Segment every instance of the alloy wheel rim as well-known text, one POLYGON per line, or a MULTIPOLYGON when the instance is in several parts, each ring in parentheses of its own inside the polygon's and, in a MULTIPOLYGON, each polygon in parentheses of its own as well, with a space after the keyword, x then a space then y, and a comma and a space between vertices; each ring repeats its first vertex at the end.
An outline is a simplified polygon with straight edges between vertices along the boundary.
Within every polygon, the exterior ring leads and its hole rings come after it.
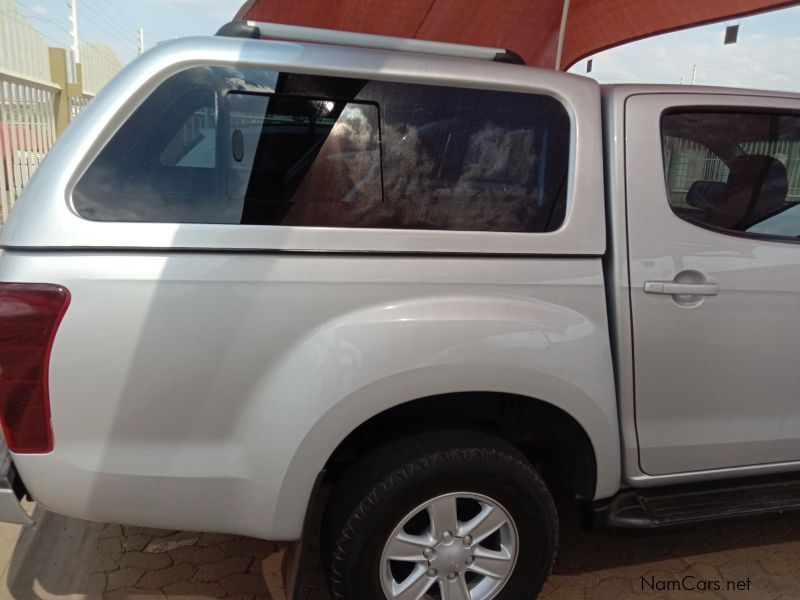
POLYGON ((519 548, 517 528, 508 511, 497 501, 484 495, 468 492, 454 492, 435 497, 421 504, 405 516, 390 535, 383 549, 380 564, 380 578, 384 595, 391 600, 489 600, 498 594, 510 578, 516 564, 519 548))

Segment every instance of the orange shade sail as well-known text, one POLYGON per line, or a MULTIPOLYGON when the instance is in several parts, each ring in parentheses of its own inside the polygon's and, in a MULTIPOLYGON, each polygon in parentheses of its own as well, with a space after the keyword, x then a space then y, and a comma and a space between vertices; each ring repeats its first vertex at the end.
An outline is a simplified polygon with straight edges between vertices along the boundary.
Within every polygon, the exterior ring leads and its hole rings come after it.
POLYGON ((701 24, 797 4, 796 0, 442 0, 248 0, 239 11, 237 18, 377 34, 497 47, 515 51, 522 55, 528 65, 555 68, 560 45, 560 68, 565 69, 582 58, 604 49, 647 36, 701 24))

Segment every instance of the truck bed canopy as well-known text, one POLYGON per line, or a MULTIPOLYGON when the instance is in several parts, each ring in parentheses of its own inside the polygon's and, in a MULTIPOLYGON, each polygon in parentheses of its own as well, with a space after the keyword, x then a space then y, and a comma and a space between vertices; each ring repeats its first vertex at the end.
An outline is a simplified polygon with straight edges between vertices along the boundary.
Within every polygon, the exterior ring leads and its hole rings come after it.
POLYGON ((658 2, 646 0, 388 0, 247 0, 236 18, 306 26, 504 48, 518 52, 531 66, 565 69, 581 59, 602 50, 651 35, 796 4, 797 0, 673 0, 658 2))

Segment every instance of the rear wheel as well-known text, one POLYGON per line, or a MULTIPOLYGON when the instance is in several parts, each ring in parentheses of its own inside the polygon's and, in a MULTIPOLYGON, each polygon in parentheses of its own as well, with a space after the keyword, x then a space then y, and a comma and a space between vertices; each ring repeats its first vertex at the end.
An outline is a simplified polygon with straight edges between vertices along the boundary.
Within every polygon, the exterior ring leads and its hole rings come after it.
POLYGON ((327 513, 323 542, 333 595, 338 599, 386 598, 393 600, 475 600, 531 598, 540 590, 553 564, 559 531, 553 502, 538 473, 517 450, 499 438, 479 432, 459 431, 422 434, 391 443, 353 465, 338 484, 327 513))

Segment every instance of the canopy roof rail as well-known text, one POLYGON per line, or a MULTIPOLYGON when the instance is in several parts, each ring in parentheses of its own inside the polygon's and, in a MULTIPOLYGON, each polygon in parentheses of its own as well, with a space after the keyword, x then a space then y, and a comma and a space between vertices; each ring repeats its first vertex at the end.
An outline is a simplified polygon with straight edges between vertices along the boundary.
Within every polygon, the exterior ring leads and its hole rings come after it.
POLYGON ((414 53, 475 59, 518 64, 524 64, 524 60, 515 52, 505 49, 379 35, 255 21, 235 20, 223 26, 215 35, 230 37, 242 37, 256 39, 263 38, 301 42, 307 42, 414 53))

